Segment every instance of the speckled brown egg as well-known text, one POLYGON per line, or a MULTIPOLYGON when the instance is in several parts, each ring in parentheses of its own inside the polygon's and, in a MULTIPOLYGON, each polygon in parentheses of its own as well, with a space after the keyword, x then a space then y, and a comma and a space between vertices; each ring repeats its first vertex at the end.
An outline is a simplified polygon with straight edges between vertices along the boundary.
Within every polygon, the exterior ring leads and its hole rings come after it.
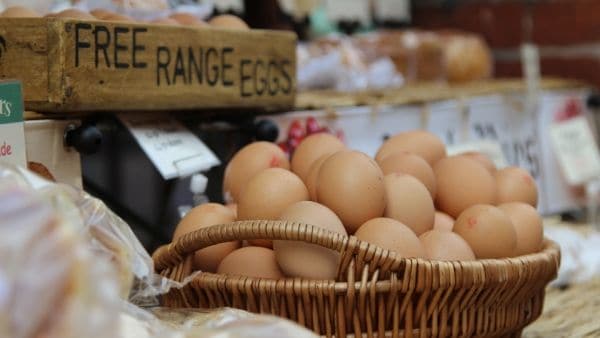
POLYGON ((283 211, 289 206, 297 202, 309 199, 308 192, 303 182, 294 174, 287 170, 279 168, 270 168, 262 171, 253 177, 246 186, 238 203, 238 220, 277 220, 283 211))
POLYGON ((534 207, 537 207, 538 197, 537 185, 533 177, 524 169, 517 167, 509 167, 499 170, 495 174, 495 178, 497 185, 497 196, 496 203, 499 204, 510 202, 521 202, 529 204, 534 207))
POLYGON ((386 193, 386 206, 384 216, 395 219, 411 228, 417 235, 419 235, 433 228, 435 210, 433 200, 427 188, 418 180, 415 177, 405 174, 396 173, 385 176, 384 182, 386 193))
POLYGON ((318 133, 309 136, 302 140, 301 142, 295 150, 291 160, 291 170, 295 173, 306 183, 310 167, 318 159, 323 156, 332 154, 342 150, 346 147, 344 145, 336 136, 326 133, 318 133))
POLYGON ((280 168, 289 169, 290 165, 286 155, 278 146, 272 143, 263 141, 251 143, 242 148, 235 154, 226 167, 224 174, 223 189, 225 200, 228 202, 235 202, 239 200, 243 188, 250 179, 261 171, 268 168, 280 168))
MULTIPOLYGON (((177 226, 173 236, 173 242, 177 241, 183 235, 205 227, 222 224, 226 224, 235 221, 235 217, 232 211, 228 208, 222 205, 215 203, 206 203, 198 206, 189 211, 177 226)), ((194 255, 194 269, 203 271, 215 272, 222 259, 234 250, 240 247, 241 243, 238 241, 233 241, 216 244, 197 251, 194 255)))
POLYGON ((498 206, 511 220, 515 228, 517 239, 517 244, 515 254, 515 256, 524 255, 538 252, 541 250, 543 241, 543 222, 541 217, 538 213, 535 208, 528 204, 520 202, 510 202, 498 206))
MULTIPOLYGON (((288 241, 274 240, 273 245, 278 263, 285 275, 292 277, 298 277, 312 279, 330 280, 335 279, 338 265, 339 265, 339 253, 321 246, 298 241, 288 241)), ((322 205, 311 201, 302 201, 291 205, 283 211, 280 220, 294 221, 319 227, 335 233, 346 235, 346 231, 340 219, 336 216, 334 212, 322 205)))
POLYGON ((240 276, 257 278, 278 279, 285 277, 277 264, 274 251, 270 249, 261 247, 248 246, 233 251, 222 260, 217 270, 217 273, 232 276, 240 276))
POLYGON ((436 188, 435 176, 432 168, 422 157, 406 152, 397 152, 386 157, 378 163, 384 175, 396 173, 401 173, 410 175, 416 178, 425 185, 433 198, 435 198, 436 188))
POLYGON ((361 225, 354 235, 361 240, 394 252, 402 257, 409 258, 415 258, 419 257, 423 258, 426 256, 424 248, 415 233, 407 226, 391 218, 379 217, 370 220, 361 225))
POLYGON ((324 161, 319 171, 317 181, 317 201, 333 210, 340 218, 349 233, 354 233, 359 226, 370 219, 382 216, 386 206, 385 199, 385 189, 382 173, 376 162, 363 153, 356 151, 342 151, 332 155, 324 161))
POLYGON ((410 152, 422 157, 424 159, 432 166, 439 160, 446 156, 446 149, 444 143, 435 135, 429 132, 422 130, 415 130, 413 131, 403 132, 389 138, 379 149, 375 158, 378 163, 381 163, 387 156, 400 151, 410 152))
POLYGON ((453 231, 462 237, 469 245, 475 254, 477 258, 502 258, 511 257, 514 255, 517 243, 517 237, 514 225, 505 212, 495 206, 479 204, 470 207, 461 213, 457 219, 454 226, 453 231))
POLYGON ((435 230, 431 230, 422 234, 419 239, 423 245, 427 258, 434 260, 455 260, 459 261, 476 260, 473 251, 465 240, 457 234, 451 231, 435 230))
POLYGON ((491 173, 477 161, 461 156, 452 156, 440 160, 434 167, 434 171, 436 178, 437 188, 437 192, 435 201, 437 209, 444 212, 453 217, 457 217, 460 213, 469 207, 476 204, 494 204, 496 197, 496 181, 491 173))

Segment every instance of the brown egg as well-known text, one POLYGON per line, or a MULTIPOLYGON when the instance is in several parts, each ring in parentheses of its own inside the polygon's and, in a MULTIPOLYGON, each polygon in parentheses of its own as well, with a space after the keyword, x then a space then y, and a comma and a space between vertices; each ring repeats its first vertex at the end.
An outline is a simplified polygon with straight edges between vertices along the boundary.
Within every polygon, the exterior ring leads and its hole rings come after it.
POLYGON ((514 225, 508 216, 501 210, 495 206, 479 204, 470 207, 460 214, 455 223, 453 231, 462 237, 469 245, 477 258, 499 258, 512 257, 515 251, 517 242, 517 237, 514 225))
POLYGON ((152 24, 163 25, 169 25, 178 26, 180 25, 179 22, 173 19, 169 18, 159 18, 151 21, 152 24))
POLYGON ((246 30, 250 29, 248 25, 241 19, 237 16, 225 14, 226 15, 219 15, 212 18, 207 22, 214 27, 228 29, 242 30, 246 30))
MULTIPOLYGON (((205 227, 222 224, 226 224, 235 221, 234 214, 225 206, 215 203, 206 203, 198 206, 189 211, 177 226, 173 236, 173 242, 177 241, 183 235, 205 227)), ((223 243, 216 244, 197 251, 194 256, 194 269, 202 271, 215 272, 222 259, 234 250, 240 247, 240 241, 232 241, 223 243)))
POLYGON ((74 9, 67 9, 57 13, 56 13, 45 15, 48 17, 70 18, 76 19, 87 20, 96 20, 96 18, 90 14, 86 12, 80 10, 74 9))
POLYGON ((278 146, 272 143, 260 141, 252 143, 244 147, 237 152, 230 161, 227 166, 224 173, 223 189, 226 201, 230 202, 234 202, 239 200, 243 188, 248 181, 255 175, 261 171, 268 168, 277 167, 289 169, 290 165, 286 155, 278 146))
POLYGON ((252 240, 247 240, 247 244, 250 246, 264 247, 265 248, 273 249, 273 242, 272 240, 262 239, 250 239, 252 240))
POLYGON ((426 257, 433 260, 457 260, 462 261, 471 260, 475 260, 475 256, 472 250, 466 241, 456 233, 450 231, 438 230, 431 230, 424 233, 419 237, 426 253, 426 257))
POLYGON ((195 16, 191 14, 185 13, 175 13, 171 15, 168 17, 176 21, 180 24, 185 26, 202 27, 207 27, 208 25, 207 23, 199 19, 195 16))
POLYGON ((386 158, 379 162, 379 165, 384 175, 396 173, 401 173, 410 175, 416 178, 425 185, 433 198, 435 198, 436 188, 435 176, 432 168, 422 157, 406 152, 397 152, 385 157, 386 158))
POLYGON ((233 276, 241 276, 257 278, 279 279, 284 277, 276 261, 275 254, 273 250, 261 247, 248 246, 233 251, 222 260, 216 273, 233 276))
POLYGON ((228 203, 230 204, 226 204, 226 207, 232 211, 233 213, 235 218, 237 219, 237 204, 233 203, 228 203))
POLYGON ((370 219, 382 216, 385 208, 385 189, 382 172, 375 162, 365 154, 355 151, 342 151, 328 157, 319 170, 317 181, 317 201, 332 210, 339 216, 349 233, 354 233, 360 225, 370 219))
POLYGON ((42 16, 38 13, 28 8, 21 6, 12 6, 5 9, 0 16, 3 17, 14 17, 27 18, 40 17, 42 16))
POLYGON ((104 21, 105 17, 115 14, 114 12, 104 9, 100 8, 96 8, 96 9, 91 10, 90 13, 92 15, 96 18, 104 21))
POLYGON ((495 173, 497 169, 495 165, 490 158, 486 155, 480 152, 470 151, 472 152, 467 152, 459 154, 458 156, 464 156, 478 162, 482 165, 492 173, 495 173))
POLYGON ((309 171, 311 166, 316 160, 325 155, 329 155, 337 152, 345 148, 344 144, 335 136, 327 133, 318 133, 306 137, 298 146, 294 152, 291 161, 291 170, 295 173, 306 183, 309 171))
POLYGON ((496 192, 496 182, 492 174, 477 161, 461 156, 452 156, 440 160, 434 167, 434 172, 436 177, 437 191, 435 203, 438 209, 453 217, 457 217, 462 211, 475 204, 494 204, 496 192))
POLYGON ((524 169, 516 167, 507 167, 496 172, 495 177, 497 185, 497 196, 496 203, 499 204, 510 202, 521 202, 529 204, 536 208, 537 204, 538 198, 537 186, 535 181, 531 175, 524 169))
POLYGON ((355 234, 356 237, 361 240, 395 252, 402 257, 409 258, 426 256, 424 248, 415 233, 407 226, 393 219, 381 217, 372 219, 366 222, 359 227, 355 234))
POLYGON ((305 183, 309 192, 310 199, 313 201, 317 201, 317 196, 318 176, 320 169, 322 165, 331 155, 322 155, 319 159, 315 160, 309 169, 307 177, 305 183))
MULTIPOLYGON (((274 240, 273 245, 278 264, 286 276, 313 279, 330 280, 335 279, 339 262, 339 253, 321 246, 298 241, 286 241, 274 240)), ((280 220, 296 221, 322 228, 329 231, 347 235, 346 231, 340 219, 336 216, 334 212, 322 205, 311 201, 301 201, 286 208, 280 217, 280 220)))
POLYGON ((301 180, 294 174, 287 170, 279 168, 270 168, 262 171, 251 179, 246 186, 238 203, 238 220, 276 220, 287 207, 297 202, 307 200, 309 198, 307 189, 301 180))
POLYGON ((427 188, 418 180, 413 176, 397 173, 385 176, 384 182, 386 193, 386 206, 384 216, 395 219, 411 228, 417 235, 419 235, 433 228, 435 210, 433 200, 427 188))
POLYGON ((424 159, 432 166, 439 160, 446 156, 446 151, 444 143, 435 135, 429 132, 421 130, 415 130, 413 131, 403 132, 389 138, 379 149, 375 158, 378 163, 380 163, 388 156, 394 153, 402 151, 410 152, 422 157, 424 159))
POLYGON ((437 211, 436 210, 434 217, 434 222, 433 229, 435 230, 448 231, 452 231, 454 225, 455 219, 445 213, 437 211))
POLYGON ((535 208, 528 204, 520 202, 510 202, 498 206, 511 220, 515 228, 517 239, 517 244, 515 254, 517 256, 539 252, 541 250, 543 241, 543 222, 541 217, 538 213, 535 208))
POLYGON ((124 22, 135 22, 135 20, 129 16, 116 13, 114 13, 106 16, 105 16, 103 20, 107 21, 124 22))

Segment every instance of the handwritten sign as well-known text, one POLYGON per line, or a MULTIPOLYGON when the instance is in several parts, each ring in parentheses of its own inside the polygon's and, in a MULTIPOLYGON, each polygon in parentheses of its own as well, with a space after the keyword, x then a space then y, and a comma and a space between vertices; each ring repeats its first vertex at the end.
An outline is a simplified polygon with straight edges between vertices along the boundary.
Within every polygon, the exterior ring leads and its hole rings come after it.
POLYGON ((561 122, 550 125, 550 133, 553 144, 553 148, 567 181, 572 185, 578 185, 589 181, 592 179, 600 177, 600 157, 598 148, 587 120, 584 115, 561 122))
POLYGON ((142 149, 153 163, 164 179, 188 176, 195 173, 207 170, 221 163, 214 154, 203 142, 180 123, 168 117, 149 114, 123 114, 118 117, 130 131, 142 149))
POLYGON ((23 119, 23 101, 22 97, 21 84, 16 81, 4 81, 0 83, 0 161, 7 162, 16 165, 26 167, 26 153, 24 132, 23 119))

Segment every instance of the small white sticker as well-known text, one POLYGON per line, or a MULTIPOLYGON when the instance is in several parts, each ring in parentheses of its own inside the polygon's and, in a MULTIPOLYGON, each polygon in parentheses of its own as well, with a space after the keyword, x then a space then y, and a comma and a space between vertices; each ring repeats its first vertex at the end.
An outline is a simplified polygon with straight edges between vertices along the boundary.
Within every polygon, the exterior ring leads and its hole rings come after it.
POLYGON ((153 163, 164 179, 188 176, 194 173, 207 170, 221 163, 213 152, 195 135, 177 121, 166 116, 159 116, 152 114, 123 114, 118 117, 130 131, 142 149, 153 163))
POLYGON ((568 183, 572 185, 578 185, 600 176, 600 155, 587 119, 583 115, 550 125, 550 134, 552 141, 554 150, 563 172, 568 183))
POLYGON ((479 140, 470 142, 453 145, 447 148, 447 154, 451 156, 467 152, 479 152, 485 155, 490 158, 497 168, 503 168, 507 166, 507 162, 502 149, 501 145, 497 142, 485 140, 479 140))

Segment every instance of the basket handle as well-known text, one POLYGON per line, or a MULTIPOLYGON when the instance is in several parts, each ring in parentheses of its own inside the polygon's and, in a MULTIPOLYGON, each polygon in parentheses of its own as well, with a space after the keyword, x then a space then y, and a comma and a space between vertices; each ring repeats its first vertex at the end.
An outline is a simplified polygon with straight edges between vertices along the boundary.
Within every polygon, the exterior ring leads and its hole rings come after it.
POLYGON ((175 242, 160 248, 154 253, 155 268, 158 272, 183 262, 185 258, 196 251, 212 245, 235 240, 263 239, 300 241, 318 245, 341 253, 340 265, 348 261, 347 256, 366 249, 369 245, 359 241, 355 236, 349 236, 329 231, 317 226, 291 221, 257 220, 249 221, 239 221, 231 223, 206 227, 189 233, 181 237, 175 242))

